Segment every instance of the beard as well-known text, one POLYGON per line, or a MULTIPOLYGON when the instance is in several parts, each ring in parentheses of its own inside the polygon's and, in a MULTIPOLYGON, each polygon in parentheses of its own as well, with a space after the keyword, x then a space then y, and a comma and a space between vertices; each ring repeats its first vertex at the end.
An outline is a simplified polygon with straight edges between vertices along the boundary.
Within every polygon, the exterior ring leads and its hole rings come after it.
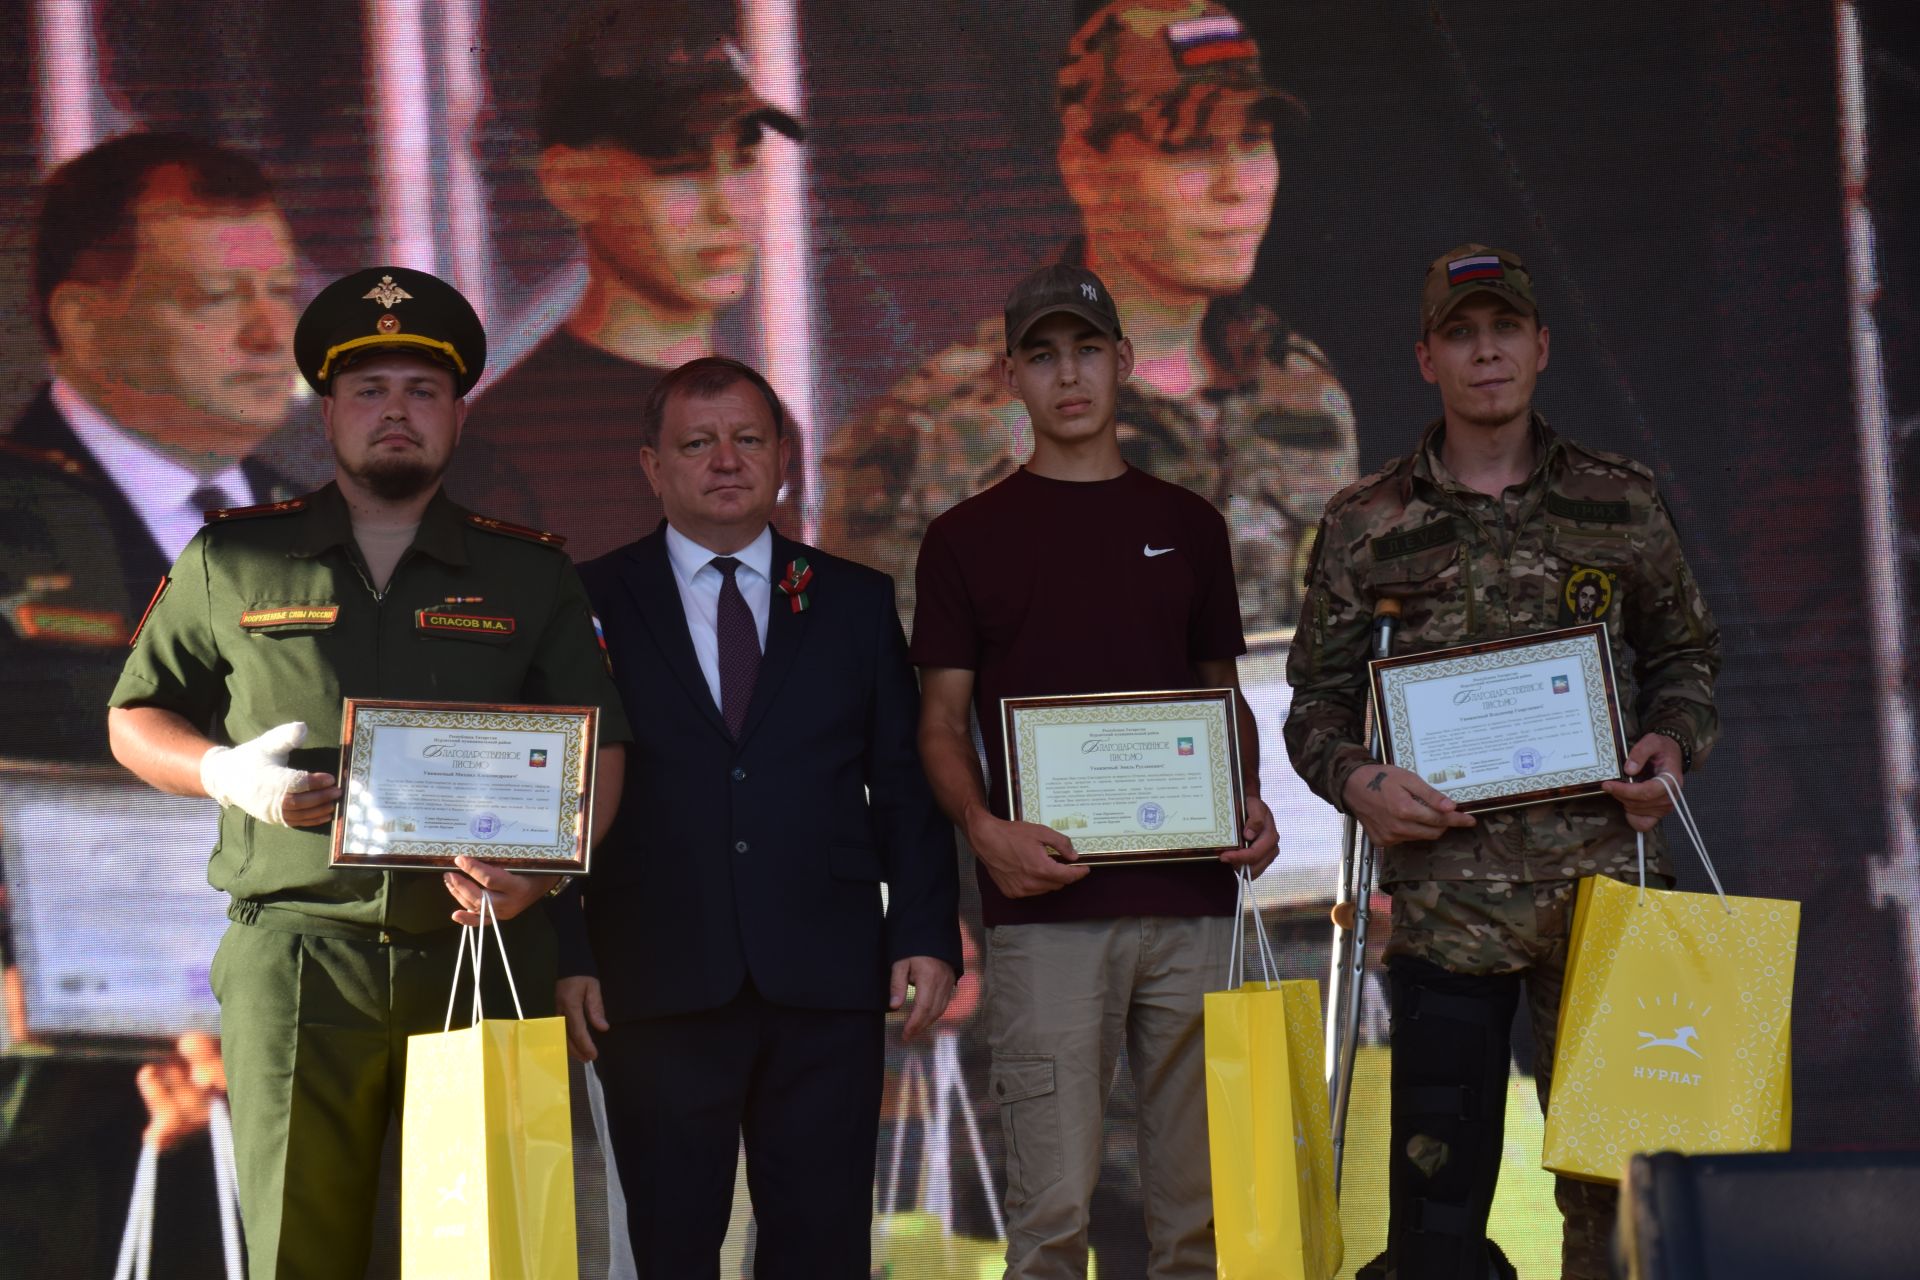
POLYGON ((402 502, 412 499, 429 490, 440 481, 447 468, 419 458, 386 458, 363 462, 353 467, 340 459, 341 469, 380 500, 391 502, 402 502))

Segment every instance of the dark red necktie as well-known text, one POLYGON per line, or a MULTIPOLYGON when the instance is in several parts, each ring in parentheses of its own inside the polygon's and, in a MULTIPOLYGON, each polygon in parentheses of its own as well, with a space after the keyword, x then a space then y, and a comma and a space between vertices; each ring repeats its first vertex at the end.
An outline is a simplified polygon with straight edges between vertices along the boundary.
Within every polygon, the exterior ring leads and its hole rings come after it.
POLYGON ((715 557, 711 563, 722 575, 716 622, 719 678, 723 718, 731 735, 737 740, 743 728, 762 656, 757 630, 751 610, 737 584, 736 574, 741 562, 733 557, 715 557))

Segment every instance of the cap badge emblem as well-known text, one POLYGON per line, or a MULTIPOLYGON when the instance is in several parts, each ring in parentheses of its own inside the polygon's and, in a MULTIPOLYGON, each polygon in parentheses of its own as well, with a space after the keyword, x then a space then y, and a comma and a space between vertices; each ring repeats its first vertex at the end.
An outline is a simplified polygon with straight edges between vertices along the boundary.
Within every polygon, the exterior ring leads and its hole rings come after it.
POLYGON ((365 294, 362 298, 376 301, 384 308, 389 310, 397 303, 404 300, 411 300, 412 296, 394 282, 391 275, 383 275, 379 283, 365 294))
POLYGON ((397 316, 389 312, 379 317, 376 323, 376 330, 382 334, 393 334, 400 331, 401 326, 397 316))

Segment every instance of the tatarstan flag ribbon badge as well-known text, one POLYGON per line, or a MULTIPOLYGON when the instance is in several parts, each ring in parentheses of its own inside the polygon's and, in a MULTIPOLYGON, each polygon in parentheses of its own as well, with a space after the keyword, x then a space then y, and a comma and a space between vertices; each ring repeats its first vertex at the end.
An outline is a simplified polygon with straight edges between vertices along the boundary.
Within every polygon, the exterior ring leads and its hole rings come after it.
POLYGON ((790 562, 783 577, 778 584, 779 590, 789 598, 791 612, 797 613, 806 610, 810 605, 807 589, 813 578, 813 572, 805 557, 798 557, 790 562))
POLYGON ((1500 258, 1492 253, 1455 259, 1447 262, 1448 284, 1452 286, 1475 280, 1504 278, 1504 266, 1500 258))

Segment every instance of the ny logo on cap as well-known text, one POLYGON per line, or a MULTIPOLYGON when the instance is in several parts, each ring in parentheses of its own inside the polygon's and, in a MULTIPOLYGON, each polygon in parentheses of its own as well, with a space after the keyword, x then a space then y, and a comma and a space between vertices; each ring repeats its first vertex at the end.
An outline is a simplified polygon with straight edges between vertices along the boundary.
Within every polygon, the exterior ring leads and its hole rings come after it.
POLYGON ((1093 284, 1083 282, 1080 286, 1081 291, 1089 301, 1098 302, 1098 292, 1093 284))
POLYGON ((394 282, 391 275, 383 275, 379 283, 363 296, 363 299, 378 301, 383 308, 390 310, 398 301, 411 300, 412 296, 394 282))

